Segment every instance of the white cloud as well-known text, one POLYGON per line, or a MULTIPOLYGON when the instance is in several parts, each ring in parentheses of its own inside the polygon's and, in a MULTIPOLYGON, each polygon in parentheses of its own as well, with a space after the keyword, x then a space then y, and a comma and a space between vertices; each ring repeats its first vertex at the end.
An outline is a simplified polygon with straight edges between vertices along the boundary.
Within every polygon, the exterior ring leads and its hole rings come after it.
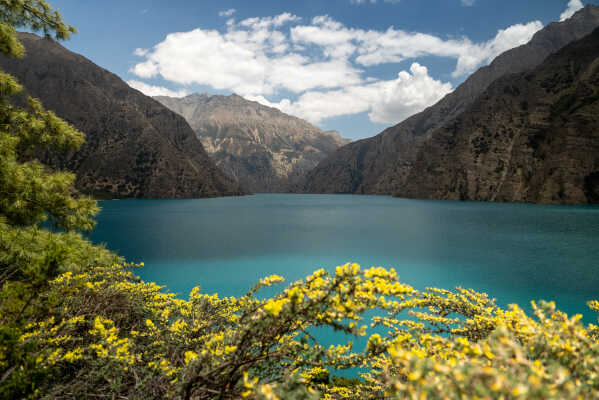
POLYGON ((560 15, 560 21, 563 21, 569 18, 576 12, 584 7, 584 6, 581 0, 570 0, 567 5, 567 7, 565 11, 560 15))
POLYGON ((264 96, 244 96, 250 100, 257 101, 265 105, 277 108, 289 114, 295 115, 314 123, 318 123, 327 118, 350 114, 355 114, 368 111, 370 119, 374 122, 385 123, 397 123, 436 102, 452 90, 451 84, 442 82, 434 79, 428 74, 427 68, 417 63, 413 63, 409 71, 400 71, 396 79, 387 81, 377 81, 360 85, 351 85, 341 89, 326 91, 310 91, 303 94, 294 102, 289 99, 284 99, 276 103, 268 101, 264 96))
POLYGON ((473 71, 482 64, 492 61, 496 56, 509 49, 527 43, 534 34, 544 26, 539 20, 525 24, 516 24, 498 32, 494 38, 486 42, 475 44, 465 37, 458 39, 444 39, 428 34, 398 30, 391 27, 384 31, 364 30, 348 28, 327 16, 320 16, 313 19, 311 25, 305 26, 296 26, 291 29, 291 37, 294 42, 305 44, 313 44, 321 47, 325 55, 333 57, 350 56, 356 52, 355 62, 360 65, 368 67, 386 63, 397 63, 407 59, 412 59, 424 56, 436 56, 457 58, 457 64, 454 76, 462 76, 473 71))
POLYGON ((435 103, 452 91, 452 84, 433 79, 429 74, 426 67, 422 66, 417 63, 412 63, 410 70, 411 74, 406 71, 401 71, 395 80, 379 83, 376 97, 371 107, 370 119, 375 122, 388 123, 396 123, 418 112, 435 103))
POLYGON ((463 6, 470 7, 468 6, 473 6, 475 2, 475 0, 461 0, 461 5, 463 6))
POLYGON ((209 85, 216 89, 225 89, 241 94, 272 94, 278 90, 288 90, 296 93, 317 88, 331 88, 349 84, 359 83, 361 71, 354 67, 347 60, 333 59, 315 60, 297 52, 287 52, 290 43, 286 34, 272 28, 291 22, 298 21, 299 17, 287 13, 274 17, 245 19, 223 34, 217 31, 197 29, 187 32, 169 34, 164 41, 155 46, 147 56, 145 61, 134 66, 131 72, 142 78, 150 78, 160 75, 166 80, 181 84, 198 84, 209 85))
POLYGON ((459 76, 464 75, 473 71, 479 66, 484 63, 490 63, 496 57, 502 53, 510 49, 527 43, 537 31, 543 28, 543 24, 539 21, 535 21, 525 24, 517 24, 499 31, 494 38, 486 42, 479 44, 471 44, 470 49, 459 56, 456 69, 452 75, 459 76))
POLYGON ((221 17, 231 17, 236 11, 236 9, 232 8, 225 10, 219 12, 218 15, 221 17))
POLYGON ((244 20, 239 23, 241 26, 250 28, 254 30, 267 29, 271 27, 279 27, 285 24, 295 22, 299 22, 301 18, 292 14, 288 13, 283 13, 274 17, 261 17, 249 18, 244 20))
POLYGON ((146 56, 148 53, 148 49, 136 48, 133 54, 137 56, 142 57, 146 56))
POLYGON ((138 90, 148 96, 162 96, 179 97, 183 97, 189 94, 186 90, 182 90, 174 91, 164 87, 151 85, 137 80, 130 80, 126 83, 131 87, 138 90))
MULTIPOLYGON (((245 19, 239 22, 229 18, 222 31, 201 29, 170 34, 161 42, 149 49, 136 49, 135 54, 143 59, 130 70, 136 76, 147 79, 158 77, 180 85, 206 85, 218 90, 227 90, 317 123, 327 118, 343 115, 367 112, 372 121, 390 123, 398 122, 434 103, 452 90, 451 84, 432 79, 426 68, 413 61, 410 71, 401 71, 394 80, 382 80, 367 76, 366 68, 378 65, 417 59, 424 56, 448 57, 457 60, 453 76, 462 76, 491 61, 501 52, 525 43, 543 26, 539 21, 514 25, 498 31, 495 37, 485 42, 474 43, 466 37, 448 39, 424 33, 403 31, 392 27, 382 31, 357 29, 348 27, 326 15, 314 17, 311 21, 302 24, 299 17, 289 13, 274 16, 245 19), (287 98, 274 103, 267 99, 284 94, 287 98)), ((169 89, 148 85, 141 89, 142 82, 132 81, 142 91, 163 93, 169 89)))
POLYGON ((316 17, 311 21, 311 25, 297 26, 290 29, 291 40, 295 43, 304 44, 312 44, 321 47, 326 56, 335 57, 350 57, 356 50, 356 44, 354 41, 361 31, 346 28, 345 26, 325 15, 316 17))

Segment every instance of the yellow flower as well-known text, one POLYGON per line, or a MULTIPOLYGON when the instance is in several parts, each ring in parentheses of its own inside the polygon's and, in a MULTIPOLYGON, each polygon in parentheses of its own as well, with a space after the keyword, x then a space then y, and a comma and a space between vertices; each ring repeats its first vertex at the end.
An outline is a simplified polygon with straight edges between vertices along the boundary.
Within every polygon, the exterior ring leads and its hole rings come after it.
POLYGON ((151 329, 155 329, 156 328, 154 323, 150 319, 146 319, 145 323, 147 327, 151 329))
POLYGON ((186 351, 185 354, 185 364, 188 364, 193 361, 198 359, 198 354, 192 351, 186 351))
POLYGON ((511 392, 513 396, 521 396, 526 394, 527 392, 527 388, 523 385, 520 384, 513 388, 511 392))
POLYGON ((63 357, 64 360, 68 362, 73 362, 77 360, 82 358, 83 350, 79 347, 71 351, 68 351, 63 357))
POLYGON ((413 371, 415 372, 410 372, 407 377, 409 381, 414 381, 418 380, 421 376, 420 372, 418 371, 413 371))
POLYGON ((278 316, 287 302, 289 302, 289 299, 284 298, 284 299, 275 300, 271 299, 267 301, 267 302, 264 306, 264 310, 267 310, 266 311, 274 316, 278 316))

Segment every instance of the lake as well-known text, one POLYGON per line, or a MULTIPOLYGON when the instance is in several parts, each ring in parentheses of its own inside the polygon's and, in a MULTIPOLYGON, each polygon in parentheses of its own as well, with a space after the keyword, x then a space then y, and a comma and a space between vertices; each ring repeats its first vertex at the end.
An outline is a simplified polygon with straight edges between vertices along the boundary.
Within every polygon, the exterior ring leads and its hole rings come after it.
POLYGON ((97 227, 90 236, 94 242, 102 242, 130 261, 144 261, 146 266, 136 272, 144 279, 154 281, 185 297, 194 286, 200 285, 204 292, 240 296, 262 277, 272 274, 282 275, 290 281, 301 278, 321 267, 330 270, 346 262, 356 262, 363 266, 395 267, 402 281, 418 288, 433 286, 448 288, 460 286, 486 292, 502 305, 517 303, 526 308, 531 299, 555 300, 559 308, 569 313, 582 313, 586 322, 597 322, 586 306, 586 301, 599 298, 599 207, 435 201, 400 199, 384 196, 265 194, 251 196, 207 199, 102 201, 97 227))

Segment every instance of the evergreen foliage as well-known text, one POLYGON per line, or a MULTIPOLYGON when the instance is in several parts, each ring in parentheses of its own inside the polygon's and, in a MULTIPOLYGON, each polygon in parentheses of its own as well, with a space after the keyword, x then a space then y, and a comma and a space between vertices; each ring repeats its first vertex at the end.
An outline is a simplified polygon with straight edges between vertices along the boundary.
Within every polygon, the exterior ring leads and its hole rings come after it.
MULTIPOLYGON (((337 267, 333 274, 322 270, 290 285, 272 298, 260 299, 255 296, 261 288, 284 282, 280 276, 265 277, 242 298, 223 298, 203 293, 196 287, 184 301, 155 284, 138 280, 131 266, 103 248, 91 245, 77 232, 91 229, 98 209, 94 201, 73 191, 73 174, 50 170, 33 157, 38 151, 52 148, 56 151, 78 148, 84 136, 30 98, 25 109, 13 106, 11 100, 23 90, 12 76, 0 71, 0 398, 26 398, 77 399, 83 398, 180 399, 312 399, 533 398, 544 399, 597 398, 599 394, 599 328, 558 311, 553 303, 533 304, 533 318, 516 306, 501 309, 487 295, 464 289, 452 291, 432 288, 420 291, 400 281, 395 271, 381 268, 362 269, 354 263, 337 267), (376 327, 387 334, 371 334, 364 349, 355 349, 351 342, 325 348, 310 333, 313 327, 326 327, 360 338, 376 327), (362 372, 355 378, 336 377, 337 371, 359 367, 362 372), (365 321, 365 313, 378 315, 365 321)), ((25 26, 64 39, 73 31, 44 1, 0 0, 0 50, 7 56, 21 56, 23 50, 15 36, 14 26, 25 26)), ((599 313, 599 301, 588 305, 599 313)))
MULTIPOLYGON (((22 86, 10 75, 0 70, 0 344, 1 348, 0 369, 1 394, 5 397, 19 398, 35 383, 17 373, 28 363, 27 348, 19 349, 16 343, 27 323, 47 313, 53 305, 45 295, 50 280, 67 271, 80 271, 97 264, 118 262, 119 258, 102 248, 93 246, 83 239, 77 230, 90 230, 94 225, 93 217, 99 210, 93 199, 77 195, 73 187, 74 175, 68 172, 52 171, 33 157, 43 150, 65 151, 77 149, 83 142, 84 136, 53 113, 45 110, 37 100, 30 98, 21 101, 26 107, 14 106, 18 97, 22 97, 22 86), (54 233, 40 227, 46 221, 47 226, 64 231, 54 233)), ((15 27, 23 27, 42 32, 48 37, 52 32, 57 39, 66 39, 75 29, 65 24, 58 13, 52 10, 45 1, 1 0, 0 5, 0 52, 7 57, 23 57, 24 49, 16 37, 15 27)))

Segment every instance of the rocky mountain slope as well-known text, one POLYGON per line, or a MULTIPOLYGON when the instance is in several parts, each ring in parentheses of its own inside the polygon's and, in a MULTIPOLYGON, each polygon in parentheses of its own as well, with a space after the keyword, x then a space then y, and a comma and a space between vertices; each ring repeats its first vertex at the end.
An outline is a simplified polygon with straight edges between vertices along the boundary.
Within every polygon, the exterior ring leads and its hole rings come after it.
POLYGON ((320 193, 367 193, 386 194, 401 193, 408 178, 422 172, 413 169, 419 150, 433 132, 465 111, 484 90, 494 81, 507 73, 523 72, 537 66, 548 56, 569 43, 590 34, 599 24, 599 7, 588 5, 566 21, 550 24, 535 34, 528 44, 512 49, 500 55, 488 66, 481 68, 459 86, 436 104, 373 137, 352 143, 341 148, 319 164, 315 169, 308 174, 305 184, 305 191, 320 193))
POLYGON ((26 33, 20 33, 18 37, 26 48, 26 57, 22 59, 10 59, 0 56, 0 68, 17 77, 29 95, 40 99, 45 107, 51 110, 86 134, 86 143, 77 153, 65 155, 44 154, 44 159, 56 168, 73 170, 77 175, 76 186, 82 191, 103 198, 143 197, 148 198, 203 197, 242 194, 238 183, 223 174, 209 157, 185 120, 156 101, 131 88, 117 76, 99 67, 87 59, 66 49, 56 42, 26 33))
POLYGON ((552 203, 599 203, 599 27, 590 35, 565 47, 549 57, 538 67, 528 72, 507 75, 497 80, 461 115, 434 132, 419 151, 414 167, 404 185, 396 194, 403 197, 497 201, 518 201, 552 203))
POLYGON ((341 138, 336 131, 323 131, 301 119, 287 115, 276 109, 264 106, 256 102, 246 100, 236 95, 227 96, 200 94, 194 94, 183 98, 155 97, 163 104, 184 117, 196 133, 207 151, 225 172, 236 179, 253 192, 284 192, 289 190, 324 158, 349 141, 341 138))

